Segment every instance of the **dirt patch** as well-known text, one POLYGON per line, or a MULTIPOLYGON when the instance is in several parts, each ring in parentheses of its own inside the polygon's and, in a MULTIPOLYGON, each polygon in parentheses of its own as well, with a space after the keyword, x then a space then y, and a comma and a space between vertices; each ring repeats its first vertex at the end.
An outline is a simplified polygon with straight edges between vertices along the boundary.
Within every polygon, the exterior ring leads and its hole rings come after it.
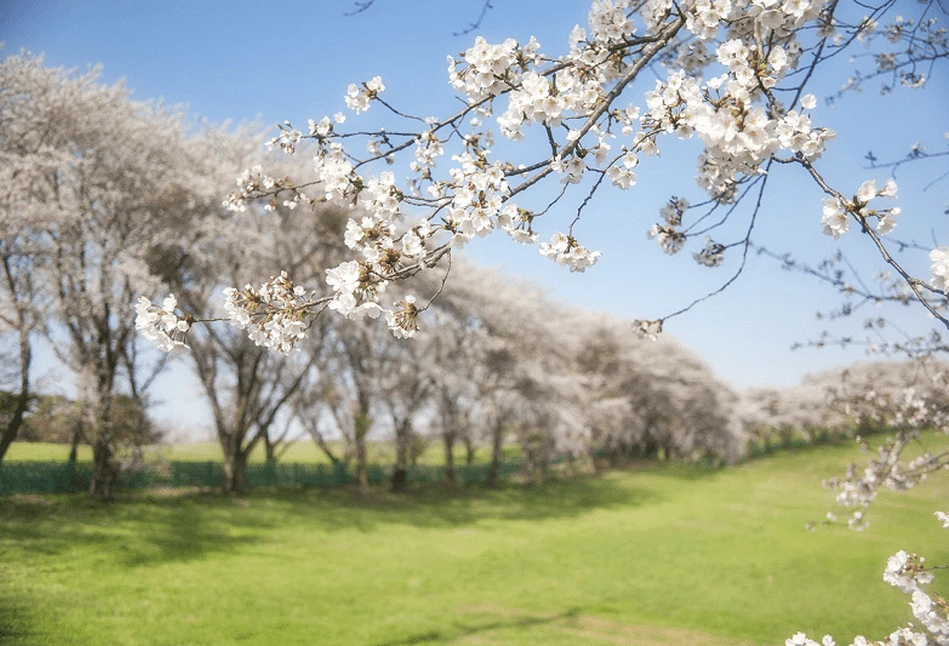
MULTIPOLYGON (((685 644, 692 646, 754 646, 753 642, 735 640, 687 629, 642 625, 631 625, 577 612, 570 612, 555 614, 530 612, 486 604, 459 608, 460 613, 493 616, 511 623, 529 624, 533 623, 542 624, 548 629, 585 640, 623 646, 674 646, 685 644)), ((469 635, 461 641, 468 643, 494 643, 487 634, 469 635)))

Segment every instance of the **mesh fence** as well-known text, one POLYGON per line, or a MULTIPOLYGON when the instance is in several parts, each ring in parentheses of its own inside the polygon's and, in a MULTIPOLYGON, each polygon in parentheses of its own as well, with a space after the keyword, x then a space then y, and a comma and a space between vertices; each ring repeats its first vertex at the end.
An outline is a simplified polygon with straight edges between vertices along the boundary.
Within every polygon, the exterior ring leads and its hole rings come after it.
MULTIPOLYGON (((2 462, 0 466, 0 494, 55 493, 78 492, 88 490, 92 475, 92 465, 88 463, 38 462, 2 462)), ((172 488, 202 487, 209 488, 222 487, 224 479, 223 463, 210 462, 169 462, 123 472, 116 486, 121 489, 172 488)), ((344 464, 253 463, 246 466, 245 480, 246 486, 291 487, 296 486, 329 487, 354 483, 353 472, 344 464)), ((445 479, 445 468, 439 465, 412 465, 407 469, 406 478, 408 482, 436 483, 445 479)), ((454 467, 455 478, 458 483, 467 484, 487 481, 490 473, 490 464, 464 464, 454 467)), ((371 485, 382 485, 391 478, 392 469, 376 464, 368 466, 368 478, 371 485)), ((522 465, 520 459, 500 463, 500 477, 507 479, 518 473, 522 465)))

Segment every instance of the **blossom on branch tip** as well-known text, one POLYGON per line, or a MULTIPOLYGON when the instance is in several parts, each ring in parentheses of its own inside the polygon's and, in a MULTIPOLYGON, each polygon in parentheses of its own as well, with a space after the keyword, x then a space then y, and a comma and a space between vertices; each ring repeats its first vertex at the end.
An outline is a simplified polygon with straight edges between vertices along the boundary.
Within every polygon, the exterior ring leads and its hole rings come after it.
POLYGON ((919 585, 925 585, 932 582, 933 578, 932 573, 924 570, 923 565, 925 559, 914 554, 910 555, 903 549, 888 558, 886 568, 883 575, 883 580, 891 585, 900 589, 905 593, 910 594, 919 589, 919 585))
POLYGON ((606 175, 613 185, 623 190, 626 190, 635 185, 637 180, 636 173, 623 166, 612 165, 606 172, 606 175))
POLYGON ((578 156, 573 156, 564 161, 559 157, 552 160, 550 165, 552 169, 562 175, 561 182, 567 184, 576 184, 582 181, 584 172, 586 169, 586 163, 578 156))
POLYGON ((182 340, 190 327, 187 317, 179 317, 175 312, 177 305, 177 300, 173 293, 163 300, 161 307, 154 305, 147 297, 141 296, 135 306, 136 314, 136 327, 146 339, 154 343, 163 352, 170 352, 175 349, 188 347, 182 340))
POLYGON ((673 255, 679 252, 683 247, 685 240, 685 235, 671 226, 664 226, 657 223, 652 226, 647 233, 647 237, 656 240, 666 254, 673 255))
POLYGON ((308 119, 309 136, 314 137, 321 138, 329 136, 333 131, 333 124, 329 118, 324 116, 318 123, 312 119, 308 119))
POLYGON ((394 302, 395 310, 385 311, 385 318, 391 332, 398 338, 412 338, 416 337, 419 331, 417 320, 420 311, 415 304, 416 298, 412 295, 407 295, 403 300, 394 302))
POLYGON ((540 254, 556 261, 559 265, 569 267, 571 272, 584 272, 586 268, 597 263, 602 253, 598 251, 591 252, 581 245, 571 236, 561 233, 555 233, 552 237, 550 243, 541 243, 539 250, 540 254))
POLYGON ((891 232, 897 225, 896 217, 901 214, 901 209, 897 207, 892 208, 885 211, 875 212, 878 219, 877 227, 876 228, 878 233, 885 235, 891 232))
MULTIPOLYGON (((282 124, 277 124, 281 134, 267 142, 266 147, 269 151, 277 147, 289 154, 293 154, 296 149, 296 145, 304 135, 301 132, 293 129, 289 121, 287 121, 282 124)), ((313 123, 311 119, 310 124, 313 123)))
POLYGON ((633 323, 637 336, 642 339, 647 339, 653 341, 657 340, 662 332, 663 322, 660 318, 660 320, 634 320, 633 323))
POLYGON ((855 195, 855 201, 859 203, 865 204, 878 195, 877 194, 876 181, 871 179, 871 180, 864 181, 858 189, 855 195))
POLYGON ((929 257, 932 262, 930 269, 933 277, 932 283, 934 288, 943 292, 949 292, 949 246, 943 245, 929 252, 929 257))
POLYGON ((241 290, 231 287, 224 289, 225 301, 224 307, 233 326, 247 330, 248 336, 256 345, 270 348, 285 354, 294 350, 296 342, 305 337, 306 327, 305 320, 310 314, 310 303, 302 286, 295 286, 285 271, 256 288, 248 284, 241 290))
POLYGON ((785 641, 785 646, 835 646, 835 642, 830 635, 825 635, 820 643, 808 638, 806 634, 802 632, 798 632, 790 638, 785 641))
POLYGON ((709 267, 716 267, 720 265, 724 262, 724 253, 725 249, 724 245, 715 242, 708 236, 706 235, 705 248, 698 252, 693 254, 693 258, 701 265, 709 267))
POLYGON ((844 204, 837 197, 825 198, 823 204, 823 214, 821 222, 824 227, 824 233, 838 239, 841 235, 849 230, 849 216, 844 204))
POLYGON ((362 88, 353 83, 348 86, 347 93, 344 99, 347 106, 358 114, 368 110, 371 100, 375 98, 379 93, 385 90, 385 87, 380 76, 376 76, 368 82, 364 83, 362 88))

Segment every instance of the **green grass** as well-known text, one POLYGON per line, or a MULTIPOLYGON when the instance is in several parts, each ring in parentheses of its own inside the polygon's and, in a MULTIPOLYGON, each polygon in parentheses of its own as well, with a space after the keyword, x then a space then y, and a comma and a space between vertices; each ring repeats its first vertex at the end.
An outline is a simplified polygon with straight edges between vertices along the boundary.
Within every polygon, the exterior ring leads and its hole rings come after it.
MULTIPOLYGON (((25 461, 44 461, 67 462, 70 450, 70 446, 66 444, 38 443, 16 441, 11 444, 4 458, 4 462, 25 461)), ((77 455, 78 462, 92 462, 92 450, 90 445, 79 445, 77 455)))
MULTIPOLYGON (((220 462, 223 456, 220 445, 216 442, 200 442, 196 443, 175 445, 155 445, 146 447, 146 454, 149 458, 176 461, 201 462, 213 461, 220 462)), ((69 453, 69 445, 46 443, 13 442, 3 460, 12 462, 33 461, 66 461, 69 453)), ((313 442, 294 442, 280 461, 312 464, 331 462, 313 442)), ((92 462, 92 451, 89 445, 80 445, 78 456, 79 461, 92 462)), ((252 454, 250 462, 264 462, 265 455, 263 447, 258 445, 252 454)))
MULTIPOLYGON (((189 444, 169 445, 154 445, 146 448, 146 455, 155 460, 202 462, 222 460, 222 451, 218 442, 201 442, 189 444)), ((4 461, 16 462, 31 461, 49 461, 66 462, 70 446, 61 444, 14 442, 10 447, 4 461)), ((327 464, 331 461, 312 441, 298 441, 290 444, 286 452, 278 460, 284 463, 327 464)), ((394 451, 390 442, 368 442, 368 455, 370 463, 389 464, 394 463, 394 451)), ((443 448, 439 442, 433 440, 418 461, 424 464, 443 464, 443 448)), ((77 460, 84 462, 92 462, 91 446, 80 445, 77 460)), ((262 463, 265 459, 265 450, 259 443, 251 455, 249 462, 262 463)), ((476 454, 476 462, 482 463, 491 460, 488 449, 480 448, 476 454)), ((455 464, 462 464, 465 458, 463 445, 457 444, 455 451, 455 464)), ((343 450, 341 443, 332 443, 331 447, 337 457, 342 458, 343 450)), ((514 446, 505 448, 505 456, 510 457, 519 456, 519 450, 514 446)))
POLYGON ((819 482, 862 457, 853 448, 828 446, 781 453, 711 473, 679 465, 643 465, 629 471, 556 482, 533 488, 511 485, 497 492, 472 487, 453 494, 429 487, 398 496, 379 492, 366 499, 349 490, 259 490, 242 500, 211 494, 150 493, 99 506, 80 496, 25 496, 0 499, 0 643, 7 644, 515 644, 778 644, 799 629, 819 637, 829 631, 845 644, 858 632, 879 638, 910 617, 905 595, 881 581, 885 558, 900 548, 925 554, 932 563, 949 563, 949 546, 931 511, 944 508, 949 486, 941 474, 909 494, 883 494, 870 514, 871 528, 860 535, 838 526, 805 533, 804 522, 822 518, 832 501, 819 482))

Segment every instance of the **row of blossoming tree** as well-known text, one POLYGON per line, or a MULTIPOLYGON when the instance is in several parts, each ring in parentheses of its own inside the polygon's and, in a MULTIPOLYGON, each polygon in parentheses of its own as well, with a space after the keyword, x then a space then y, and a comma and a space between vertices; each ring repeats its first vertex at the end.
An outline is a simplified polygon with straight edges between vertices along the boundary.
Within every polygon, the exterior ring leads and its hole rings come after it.
MULTIPOLYGON (((255 203, 236 213, 222 208, 220 197, 233 182, 232 174, 260 151, 262 140, 250 132, 189 126, 183 113, 131 100, 123 86, 100 86, 95 70, 85 74, 44 67, 41 59, 22 53, 0 63, 3 157, 6 189, 2 212, 4 335, 17 366, 13 415, 3 421, 0 457, 29 419, 31 360, 35 343, 44 337, 78 379, 74 445, 82 429, 94 452, 92 492, 107 499, 123 465, 149 434, 128 435, 127 399, 147 409, 157 375, 168 365, 168 356, 151 350, 125 314, 136 293, 168 290, 161 314, 144 298, 136 324, 166 349, 179 348, 185 331, 190 350, 177 358, 192 369, 206 397, 214 430, 225 457, 226 490, 241 492, 247 458, 260 444, 272 460, 302 428, 336 461, 351 462, 360 486, 367 487, 367 440, 394 441, 393 488, 401 488, 420 438, 444 445, 446 481, 453 482, 455 448, 464 445, 467 461, 479 447, 491 450, 491 483, 498 484, 503 447, 515 443, 522 447, 529 477, 541 477, 555 455, 590 461, 592 455, 734 459, 741 447, 729 418, 733 396, 703 364, 670 341, 657 345, 641 345, 618 320, 560 307, 529 284, 516 284, 458 258, 450 290, 435 271, 415 276, 413 286, 442 296, 431 304, 426 335, 407 344, 370 321, 326 317, 304 321, 306 334, 294 340, 294 352, 271 352, 260 327, 250 335, 233 325, 193 326, 182 310, 242 318, 246 311, 218 299, 236 283, 249 299, 301 293, 289 276, 331 295, 332 286, 320 287, 324 269, 344 259, 351 212, 331 205, 255 203), (286 270, 271 282, 255 289, 248 282, 276 268, 286 270)), ((277 159, 287 173, 306 171, 292 160, 277 159)))

